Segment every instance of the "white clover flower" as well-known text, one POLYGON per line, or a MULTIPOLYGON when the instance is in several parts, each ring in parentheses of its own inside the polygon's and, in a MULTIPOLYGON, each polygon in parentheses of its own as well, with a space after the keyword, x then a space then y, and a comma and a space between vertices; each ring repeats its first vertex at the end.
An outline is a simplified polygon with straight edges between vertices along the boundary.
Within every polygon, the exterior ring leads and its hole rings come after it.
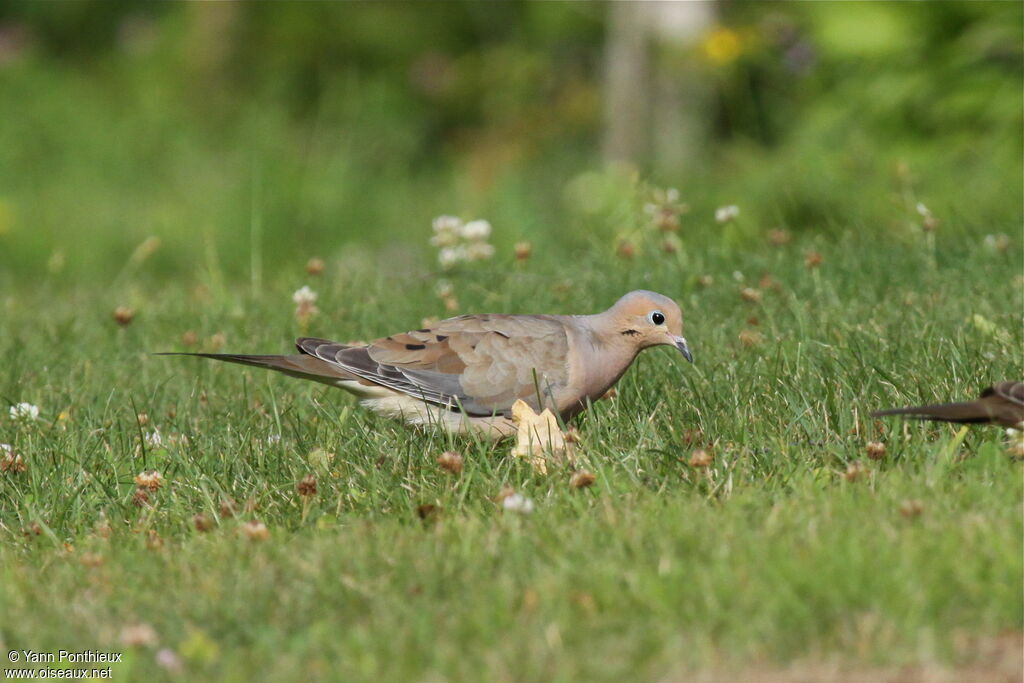
POLYGON ((10 407, 9 414, 12 419, 28 421, 38 419, 40 414, 39 408, 32 404, 26 402, 22 402, 10 407))
POLYGON ((916 210, 919 215, 923 217, 928 217, 932 215, 932 213, 928 207, 922 202, 918 202, 916 205, 916 210))
POLYGON ((463 221, 458 217, 446 215, 442 215, 435 218, 431 224, 435 233, 456 233, 463 226, 463 221))
POLYGON ((504 498, 502 502, 503 508, 508 511, 523 514, 529 514, 533 512, 534 508, 534 504, 532 500, 518 493, 514 493, 504 498))
POLYGON ((495 249, 493 245, 485 242, 479 242, 471 244, 465 248, 465 258, 471 261, 486 260, 492 258, 495 253, 495 249))
POLYGON ((665 198, 667 203, 671 203, 673 204, 679 201, 680 197, 680 191, 676 188, 668 188, 665 192, 665 198))
POLYGON ((733 221, 739 216, 740 211, 737 205, 728 205, 717 208, 715 212, 715 219, 718 223, 723 224, 733 221))
POLYGON ((308 306, 316 302, 318 294, 312 290, 308 286, 304 286, 295 292, 292 297, 294 303, 299 306, 308 306))
POLYGON ((442 268, 449 268, 462 261, 467 260, 467 252, 465 247, 461 246, 455 246, 451 247, 446 247, 440 250, 438 254, 438 261, 442 268))
POLYGON ((461 230, 461 235, 464 239, 472 241, 484 241, 488 239, 492 230, 491 224, 485 220, 474 220, 464 225, 461 230))
POLYGON ((163 446, 164 442, 162 435, 158 429, 154 429, 153 431, 145 434, 145 439, 146 445, 152 448, 158 448, 163 446))
POLYGON ((454 294, 454 288, 451 282, 444 280, 439 280, 435 286, 435 293, 440 298, 448 298, 454 294))
POLYGON ((275 433, 271 433, 266 437, 266 441, 268 445, 273 445, 281 442, 282 438, 280 434, 275 433))

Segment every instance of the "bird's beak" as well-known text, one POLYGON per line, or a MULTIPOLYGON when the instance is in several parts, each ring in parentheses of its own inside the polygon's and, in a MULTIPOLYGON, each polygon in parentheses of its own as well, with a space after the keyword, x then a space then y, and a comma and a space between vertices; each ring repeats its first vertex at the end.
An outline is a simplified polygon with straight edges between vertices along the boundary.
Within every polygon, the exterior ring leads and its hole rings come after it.
POLYGON ((685 338, 676 335, 673 340, 675 346, 690 363, 693 363, 693 356, 685 338))

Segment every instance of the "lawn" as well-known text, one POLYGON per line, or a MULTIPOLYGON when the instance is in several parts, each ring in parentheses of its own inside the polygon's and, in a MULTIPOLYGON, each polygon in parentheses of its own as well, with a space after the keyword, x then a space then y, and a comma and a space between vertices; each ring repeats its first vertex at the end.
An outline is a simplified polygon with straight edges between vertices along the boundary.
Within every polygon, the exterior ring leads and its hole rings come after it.
POLYGON ((208 679, 326 675, 348 678, 677 678, 689 672, 945 670, 1013 677, 1022 623, 1022 465, 1009 455, 1002 430, 872 421, 865 414, 876 407, 970 396, 989 381, 1021 376, 1021 266, 1018 246, 1003 252, 980 239, 866 240, 852 231, 833 239, 801 238, 777 247, 763 239, 748 249, 642 250, 630 261, 598 247, 563 264, 554 253, 515 263, 510 254, 447 276, 462 311, 591 312, 635 285, 665 292, 681 302, 696 363, 691 367, 670 350, 647 350, 621 382, 616 397, 599 402, 576 422, 582 437, 575 466, 597 475, 593 487, 574 489, 568 465, 542 476, 509 454, 510 446, 413 431, 363 412, 345 393, 251 369, 149 354, 185 348, 183 334, 193 332, 199 348, 283 353, 302 332, 348 340, 419 327, 422 317, 446 314, 430 266, 396 272, 371 259, 359 269, 330 258, 322 275, 307 275, 304 262, 288 264, 257 292, 244 280, 212 288, 140 275, 126 298, 138 315, 122 327, 111 317, 116 293, 37 282, 6 290, 0 327, 4 400, 38 405, 38 420, 2 416, 1 432, 26 465, 0 474, 0 636, 8 650, 95 649, 125 653, 114 678, 175 674, 208 679), (290 294, 302 283, 317 290, 320 313, 304 325, 294 317, 290 294), (515 513, 495 502, 506 486, 533 500, 532 514, 515 513), (140 496, 135 477, 146 470, 159 470, 163 485, 140 496), (435 462, 448 449, 464 455, 463 472, 451 474, 435 462), (878 440, 887 447, 881 460, 868 458, 867 443, 878 440), (316 493, 301 496, 296 485, 312 474, 316 493), (711 453, 711 465, 690 464, 697 448, 711 453), (809 268, 810 249, 823 259, 809 268))
POLYGON ((1024 467, 1002 428, 870 419, 872 409, 969 398, 994 381, 1024 379, 1024 166, 1021 153, 1020 5, 1003 3, 809 3, 724 3, 711 37, 734 46, 729 61, 663 49, 659 63, 669 78, 698 76, 707 87, 707 140, 679 165, 610 165, 601 160, 603 7, 570 3, 503 3, 493 18, 469 3, 229 4, 135 5, 91 2, 78 15, 44 3, 14 3, 0 15, 0 438, 0 650, 14 672, 30 652, 89 651, 119 654, 114 680, 938 680, 1019 681, 1024 664, 1024 467), (634 289, 657 290, 680 303, 695 364, 666 348, 644 351, 611 395, 577 418, 575 463, 554 463, 545 476, 511 453, 513 445, 412 429, 368 413, 344 392, 251 368, 153 354, 166 351, 289 353, 296 336, 365 341, 461 313, 594 313, 634 289), (446 214, 492 222, 494 257, 443 269, 430 242, 432 218, 446 214), (236 22, 223 51, 209 50, 208 21, 236 22), (318 312, 297 316, 293 295, 309 286, 318 312), (437 462, 448 451, 462 455, 462 470, 437 462))

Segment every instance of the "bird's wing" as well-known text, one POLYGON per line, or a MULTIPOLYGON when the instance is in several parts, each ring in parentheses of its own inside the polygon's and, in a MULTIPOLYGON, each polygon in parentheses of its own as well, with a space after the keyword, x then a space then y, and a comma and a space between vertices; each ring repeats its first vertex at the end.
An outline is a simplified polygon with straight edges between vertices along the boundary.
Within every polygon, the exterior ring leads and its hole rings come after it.
POLYGON ((1013 404, 1024 407, 1024 382, 1003 381, 986 388, 982 393, 982 398, 992 395, 997 396, 1013 404))
POLYGON ((536 409, 555 403, 554 398, 569 382, 569 339, 564 325, 558 318, 546 316, 469 315, 441 321, 437 325, 375 340, 365 347, 347 347, 324 340, 306 338, 298 340, 297 346, 303 352, 334 364, 351 374, 430 403, 461 411, 471 416, 509 415, 514 402, 520 398, 536 409))

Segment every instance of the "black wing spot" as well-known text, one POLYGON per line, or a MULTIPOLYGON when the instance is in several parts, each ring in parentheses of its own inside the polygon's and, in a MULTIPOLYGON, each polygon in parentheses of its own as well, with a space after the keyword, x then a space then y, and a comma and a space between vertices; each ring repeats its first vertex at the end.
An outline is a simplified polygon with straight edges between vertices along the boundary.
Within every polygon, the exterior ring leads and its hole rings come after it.
POLYGON ((506 334, 502 332, 495 330, 492 331, 492 332, 506 339, 510 339, 509 335, 506 334))
POLYGON ((404 347, 408 350, 422 350, 427 347, 423 344, 411 344, 407 343, 404 347))
POLYGON ((448 335, 436 335, 436 338, 437 342, 442 342, 448 339, 448 335))
POLYGON ((621 333, 622 335, 631 336, 638 335, 639 333, 638 331, 631 329, 627 329, 621 333))

